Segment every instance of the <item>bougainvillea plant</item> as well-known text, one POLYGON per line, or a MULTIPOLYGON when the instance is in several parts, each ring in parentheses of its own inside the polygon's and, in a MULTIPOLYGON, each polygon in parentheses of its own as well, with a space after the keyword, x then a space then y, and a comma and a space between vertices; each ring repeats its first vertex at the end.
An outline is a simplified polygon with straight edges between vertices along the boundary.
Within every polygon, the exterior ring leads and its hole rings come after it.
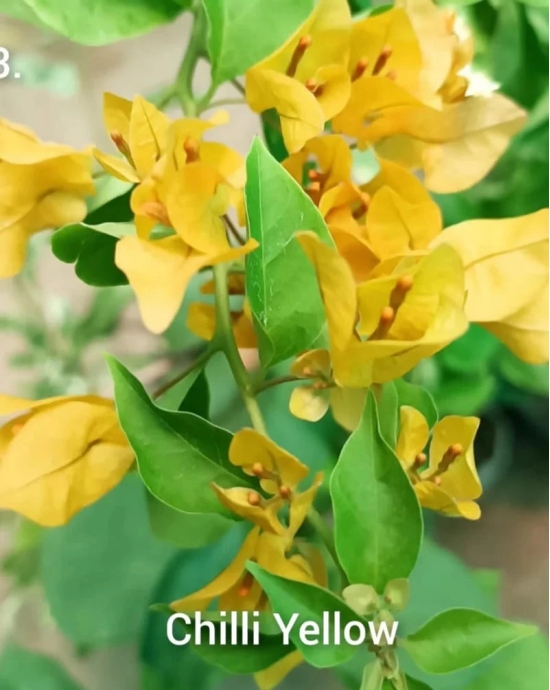
MULTIPOLYGON (((447 229, 430 192, 447 194, 468 189, 489 173, 525 120, 524 111, 498 92, 478 93, 468 75, 474 52, 472 38, 459 31, 453 13, 424 0, 402 0, 352 18, 346 0, 206 1, 185 3, 193 18, 190 40, 176 82, 155 99, 104 94, 103 117, 113 147, 80 151, 40 140, 24 126, 0 120, 0 276, 12 277, 22 269, 30 236, 53 227, 52 249, 86 284, 97 286, 131 285, 145 328, 159 335, 178 317, 189 284, 200 281, 200 296, 187 310, 187 328, 207 343, 198 358, 160 389, 149 391, 121 362, 109 357, 115 400, 91 395, 32 400, 0 396, 0 413, 11 417, 1 430, 0 505, 46 527, 63 526, 133 473, 147 487, 151 509, 188 549, 223 544, 224 535, 237 527, 242 540, 232 560, 203 587, 162 603, 160 615, 182 614, 181 638, 199 612, 221 631, 221 612, 256 612, 261 631, 255 645, 238 644, 194 644, 193 653, 227 673, 253 675, 261 690, 274 688, 299 664, 336 669, 349 687, 363 690, 439 688, 437 677, 474 665, 536 630, 467 608, 443 609, 418 629, 399 628, 392 642, 371 635, 359 645, 348 639, 312 644, 299 622, 322 629, 328 614, 335 633, 351 622, 392 625, 415 600, 408 583, 423 541, 423 508, 456 519, 478 520, 482 490, 474 456, 477 417, 440 416, 429 393, 408 380, 414 367, 462 336, 473 323, 489 331, 520 359, 533 365, 548 362, 548 210, 503 220, 468 219, 447 229), (279 386, 291 414, 314 425, 330 414, 348 435, 337 462, 321 473, 272 440, 258 401, 265 391, 279 386), (267 141, 253 140, 246 158, 216 138, 229 117, 214 96, 225 82, 232 83, 242 105, 260 115, 267 141), (206 381, 205 366, 221 353, 227 361, 249 419, 235 434, 209 421, 209 383, 213 400, 223 392, 217 380, 206 381), (193 78, 200 59, 210 60, 212 80, 207 92, 197 94, 193 78), (163 110, 179 103, 182 114, 172 119, 163 110), (320 494, 331 501, 319 509, 320 494), (289 625, 287 635, 274 619, 289 625)), ((134 21, 152 25, 182 9, 166 3, 137 3, 134 21)), ((28 3, 35 20, 52 24, 48 3, 28 3)), ((88 42, 111 41, 109 24, 88 42)))

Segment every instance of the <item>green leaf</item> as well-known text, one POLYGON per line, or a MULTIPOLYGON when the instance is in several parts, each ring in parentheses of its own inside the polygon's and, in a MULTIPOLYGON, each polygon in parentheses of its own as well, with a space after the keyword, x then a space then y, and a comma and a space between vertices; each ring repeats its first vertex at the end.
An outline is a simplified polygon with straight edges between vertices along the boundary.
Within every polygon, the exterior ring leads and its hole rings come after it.
POLYGON ((516 643, 503 654, 499 655, 490 669, 466 687, 465 690, 539 690, 545 690, 549 684, 548 638, 539 634, 516 643))
POLYGON ((84 222, 65 226, 54 233, 51 242, 52 250, 55 256, 63 262, 75 264, 75 273, 86 284, 97 287, 104 287, 128 284, 127 278, 115 264, 115 250, 119 237, 136 234, 133 224, 127 223, 106 223, 92 227, 84 222))
POLYGON ((207 514, 185 513, 174 509, 156 498, 148 492, 147 501, 149 519, 152 532, 160 539, 180 548, 187 549, 197 549, 215 543, 236 523, 232 520, 217 514, 207 514))
POLYGON ((261 123, 266 145, 269 151, 276 161, 281 162, 285 160, 289 155, 284 143, 280 127, 280 118, 276 110, 272 109, 261 114, 261 123))
POLYGON ((134 187, 131 183, 127 183, 113 177, 104 174, 95 181, 96 189, 96 193, 87 199, 87 204, 88 214, 84 221, 85 224, 94 226, 104 223, 108 223, 131 222, 135 218, 130 206, 130 198, 134 187))
POLYGON ((422 540, 422 514, 414 491, 396 456, 383 439, 380 431, 378 413, 374 395, 369 392, 361 423, 345 444, 331 479, 331 493, 333 501, 335 526, 335 544, 341 564, 351 582, 370 584, 380 593, 390 580, 408 577, 415 565, 422 540))
POLYGON ((429 686, 423 682, 416 679, 408 675, 406 677, 408 686, 408 690, 432 690, 429 686))
POLYGON ((45 593, 52 615, 60 629, 74 644, 93 647, 133 642, 140 633, 147 613, 147 606, 152 588, 173 552, 171 548, 159 542, 151 535, 147 520, 144 488, 137 476, 131 475, 109 494, 77 515, 65 526, 47 531, 44 537, 42 557, 42 576, 45 593))
POLYGON ((542 8, 548 8, 549 5, 548 0, 519 0, 519 2, 523 3, 529 7, 542 8))
POLYGON ((472 609, 457 609, 446 611, 437 615, 429 621, 419 630, 402 641, 402 645, 421 669, 431 674, 445 674, 472 666, 495 653, 500 649, 521 639, 533 635, 537 631, 535 627, 501 620, 472 609))
POLYGON ((200 369, 197 374, 187 393, 177 409, 182 412, 190 412, 206 419, 209 417, 210 399, 210 392, 207 378, 204 369, 200 369))
POLYGON ((212 80, 217 84, 234 79, 278 49, 307 18, 312 11, 314 4, 313 0, 271 0, 267 3, 263 0, 241 0, 237 3, 231 0, 203 0, 209 24, 208 50, 212 65, 212 80))
POLYGON ((438 412, 433 397, 427 390, 420 386, 408 382, 403 379, 397 379, 394 384, 398 397, 399 407, 404 406, 408 406, 413 407, 422 413, 427 421, 430 428, 432 428, 438 420, 438 412))
POLYGON ((69 676, 57 661, 44 655, 29 651, 15 645, 8 645, 0 657, 0 690, 81 690, 82 686, 69 676))
POLYGON ((247 181, 245 193, 250 236, 258 241, 260 246, 246 258, 246 290, 259 339, 260 357, 264 367, 280 362, 310 347, 319 336, 325 322, 325 316, 314 268, 293 236, 296 231, 305 230, 315 231, 326 244, 333 243, 324 221, 315 205, 286 171, 269 153, 262 142, 256 138, 247 159, 247 181))
POLYGON ((342 637, 341 644, 334 644, 332 625, 333 614, 338 611, 341 616, 341 628, 353 621, 365 622, 339 598, 331 592, 318 586, 286 579, 270 573, 257 564, 249 562, 246 567, 260 584, 270 601, 272 610, 280 616, 285 626, 289 625, 294 615, 299 614, 290 632, 290 639, 311 665, 321 668, 332 667, 349 660, 358 648, 347 644, 342 637), (300 636, 300 626, 307 622, 315 624, 319 629, 320 640, 324 631, 329 632, 331 637, 328 644, 319 644, 315 646, 304 644, 300 636), (331 625, 327 629, 323 617, 323 612, 330 617, 331 625))
POLYGON ((393 381, 382 385, 380 394, 377 401, 381 436, 392 449, 396 448, 399 422, 399 403, 397 390, 393 381))
POLYGON ((248 477, 228 461, 228 450, 232 437, 231 433, 189 412, 177 412, 165 410, 155 405, 146 392, 143 386, 123 365, 110 356, 108 360, 115 387, 115 401, 120 423, 136 456, 139 471, 144 483, 154 496, 171 507, 184 513, 219 514, 235 519, 233 514, 221 506, 210 485, 214 483, 224 488, 251 485, 248 477))
POLYGON ((374 149, 370 148, 363 151, 356 149, 352 150, 353 164, 353 177, 355 182, 361 185, 366 184, 379 174, 380 170, 380 164, 375 152, 374 149))
MULTIPOLYGON (((173 0, 133 0, 131 4, 124 0, 62 0, 25 0, 25 4, 32 13, 28 20, 34 15, 39 26, 45 26, 77 43, 89 46, 101 46, 146 33, 158 26, 174 19, 183 9, 173 0)), ((21 18, 21 3, 11 3, 2 9, 6 14, 21 18)))

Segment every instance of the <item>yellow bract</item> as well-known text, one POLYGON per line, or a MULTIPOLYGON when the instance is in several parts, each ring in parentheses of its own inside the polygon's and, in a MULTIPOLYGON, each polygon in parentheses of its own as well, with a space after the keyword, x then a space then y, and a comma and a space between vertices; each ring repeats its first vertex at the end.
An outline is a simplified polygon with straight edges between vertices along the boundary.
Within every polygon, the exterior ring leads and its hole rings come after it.
POLYGON ((350 94, 350 81, 347 71, 351 18, 346 0, 319 0, 311 16, 281 48, 246 73, 246 97, 251 108, 258 113, 275 108, 280 117, 282 133, 288 152, 293 153, 299 151, 306 142, 322 132, 325 124, 345 106, 350 94))
POLYGON ((311 379, 311 383, 297 387, 292 391, 289 407, 292 414, 297 417, 308 421, 315 422, 321 419, 331 406, 334 419, 346 429, 351 431, 356 428, 360 420, 366 397, 366 390, 353 388, 341 388, 332 379, 332 368, 330 358, 330 353, 326 350, 312 350, 301 355, 296 359, 291 368, 291 373, 299 378, 311 379))
POLYGON ((484 177, 505 150, 512 135, 519 131, 526 118, 524 111, 502 95, 470 95, 468 81, 461 71, 471 63, 473 53, 470 39, 460 40, 454 29, 454 17, 428 0, 402 0, 397 7, 378 16, 367 18, 354 24, 349 72, 352 79, 351 95, 346 107, 333 118, 333 130, 356 138, 361 147, 376 144, 383 156, 424 171, 426 186, 433 191, 447 193, 468 188, 484 177))
POLYGON ((22 269, 25 259, 29 238, 39 231, 56 228, 66 224, 83 220, 86 215, 85 196, 93 194, 95 189, 91 175, 91 156, 85 152, 78 152, 67 146, 41 142, 31 130, 0 119, 0 185, 2 192, 0 203, 0 279, 14 276, 22 269))
POLYGON ((357 286, 349 266, 335 250, 321 243, 313 233, 298 233, 297 238, 315 267, 327 316, 334 381, 342 387, 364 388, 372 383, 380 383, 400 377, 414 367, 421 359, 431 356, 465 332, 468 324, 463 307, 465 298, 463 266, 458 255, 451 247, 443 246, 425 256, 410 256, 397 261, 385 276, 369 280, 357 286))
POLYGON ((226 250, 218 253, 202 253, 192 248, 176 235, 158 240, 146 240, 135 237, 124 237, 117 243, 115 260, 117 265, 126 275, 136 295, 142 319, 147 328, 154 333, 161 333, 171 324, 180 307, 189 282, 193 276, 205 267, 235 260, 256 248, 258 243, 254 240, 249 240, 246 245, 233 248, 228 245, 226 250))
POLYGON ((520 358, 530 363, 544 363, 548 361, 548 209, 525 216, 502 220, 482 220, 466 221, 448 229, 434 241, 435 245, 449 244, 461 255, 465 270, 466 289, 468 296, 465 309, 469 320, 480 324, 496 335, 520 358))
POLYGON ((473 445, 475 436, 479 425, 479 419, 471 417, 447 416, 434 425, 428 458, 423 452, 429 440, 429 427, 423 415, 414 408, 406 406, 400 409, 400 419, 401 425, 396 452, 404 468, 407 472, 422 506, 450 516, 462 517, 472 520, 478 519, 481 513, 476 500, 482 495, 482 488, 475 464, 473 445))
POLYGON ((40 524, 47 526, 57 526, 67 523, 74 514, 96 501, 118 484, 131 466, 134 456, 119 426, 112 401, 92 396, 52 398, 36 401, 0 396, 0 414, 9 415, 23 413, 0 428, 0 508, 11 509, 40 524))

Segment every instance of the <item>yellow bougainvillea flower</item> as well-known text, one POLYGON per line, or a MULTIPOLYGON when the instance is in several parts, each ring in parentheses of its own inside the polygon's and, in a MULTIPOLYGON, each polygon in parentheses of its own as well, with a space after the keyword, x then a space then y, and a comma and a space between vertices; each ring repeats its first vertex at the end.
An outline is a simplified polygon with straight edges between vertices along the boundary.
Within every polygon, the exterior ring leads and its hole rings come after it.
POLYGON ((116 486, 123 478, 132 464, 134 456, 119 425, 112 401, 90 395, 79 397, 62 397, 33 401, 0 395, 0 415, 19 415, 6 423, 0 430, 0 508, 13 510, 42 525, 51 527, 66 524, 74 514, 96 501, 116 486))
POLYGON ((325 124, 345 106, 350 94, 350 79, 347 73, 351 18, 347 0, 319 0, 309 18, 281 48, 246 73, 246 97, 251 109, 258 113, 274 108, 280 116, 282 133, 287 150, 292 153, 300 150, 308 140, 320 134, 325 124))
POLYGON ((334 418, 339 424, 349 431, 355 430, 360 420, 366 397, 366 390, 358 388, 341 388, 333 381, 330 354, 327 350, 318 349, 306 352, 298 357, 291 367, 291 374, 302 379, 309 379, 310 383, 296 387, 291 394, 289 407, 292 414, 298 418, 313 422, 319 421, 325 414, 330 406, 334 418))
POLYGON ((170 119, 153 105, 140 96, 136 96, 133 101, 122 98, 111 93, 105 93, 103 97, 103 118, 106 129, 111 139, 124 158, 120 158, 94 150, 94 157, 107 173, 126 182, 138 183, 147 177, 165 150, 170 119))
POLYGON ((450 516, 463 517, 472 520, 479 519, 481 512, 476 500, 482 495, 482 488, 475 464, 473 444, 480 420, 474 417, 447 416, 434 425, 428 458, 424 452, 430 435, 428 424, 422 414, 414 408, 406 406, 400 409, 400 431, 396 448, 396 452, 411 481, 422 506, 450 516))
POLYGON ((420 360, 431 356, 464 333, 469 326, 464 311, 465 292, 464 285, 464 270, 459 256, 449 245, 443 245, 427 255, 405 257, 399 261, 387 275, 367 281, 358 286, 346 261, 333 249, 323 244, 312 232, 297 233, 297 238, 315 267, 327 318, 334 381, 341 387, 365 388, 372 383, 381 383, 398 378, 414 367, 420 360))
POLYGON ((548 208, 526 216, 501 220, 477 220, 463 222, 444 231, 432 244, 438 246, 445 244, 452 246, 460 256, 464 265, 467 295, 465 310, 469 320, 480 324, 504 342, 514 354, 524 361, 535 364, 548 362, 548 241, 549 223, 548 208))
POLYGON ((352 159, 348 144, 340 135, 328 135, 310 141, 302 151, 289 157, 283 164, 300 184, 307 177, 305 190, 319 208, 330 230, 340 253, 348 262, 358 283, 366 280, 381 261, 413 251, 427 249, 430 243, 442 230, 442 219, 440 210, 418 178, 401 165, 383 159, 379 160, 380 169, 377 175, 366 184, 356 185, 352 178, 352 159))
POLYGON ((470 40, 461 40, 455 31, 454 17, 446 10, 438 8, 429 0, 402 0, 401 6, 380 15, 367 18, 354 24, 349 69, 353 81, 350 99, 346 107, 332 120, 333 130, 356 138, 360 147, 376 144, 383 156, 424 171, 426 185, 433 191, 447 193, 466 189, 484 177, 503 153, 513 135, 524 125, 525 112, 503 96, 496 94, 473 95, 463 69, 471 62, 472 49, 470 40), (379 51, 375 58, 366 55, 374 47, 379 51))
POLYGON ((95 189, 91 175, 91 155, 86 152, 78 152, 68 146, 41 142, 30 129, 0 119, 0 185, 3 194, 0 203, 0 279, 16 275, 23 268, 29 237, 40 231, 83 220, 87 213, 84 197, 93 194, 95 189))
POLYGON ((238 259, 258 247, 257 241, 250 239, 244 246, 232 247, 228 246, 224 252, 202 253, 190 247, 177 236, 171 236, 156 240, 145 240, 137 237, 125 236, 116 244, 115 263, 125 274, 136 295, 142 319, 146 327, 153 333, 162 333, 171 324, 179 309, 191 278, 203 268, 238 259))
MULTIPOLYGON (((223 489, 213 486, 223 505, 255 524, 234 559, 226 569, 205 587, 171 604, 171 610, 178 612, 204 611, 214 603, 220 611, 268 610, 268 601, 259 584, 246 569, 246 562, 253 561, 272 573, 287 579, 327 586, 327 572, 322 556, 313 545, 300 543, 296 536, 305 519, 323 478, 322 472, 318 474, 309 488, 301 492, 297 490, 298 484, 309 474, 309 469, 296 458, 266 437, 252 429, 243 429, 235 434, 229 449, 229 460, 247 474, 258 478, 263 491, 273 497, 266 499, 257 492, 245 488, 223 489), (288 508, 287 523, 284 527, 275 514, 286 504, 288 508)), ((294 668, 304 659, 300 654, 295 652, 254 676, 261 690, 271 690, 294 668)))

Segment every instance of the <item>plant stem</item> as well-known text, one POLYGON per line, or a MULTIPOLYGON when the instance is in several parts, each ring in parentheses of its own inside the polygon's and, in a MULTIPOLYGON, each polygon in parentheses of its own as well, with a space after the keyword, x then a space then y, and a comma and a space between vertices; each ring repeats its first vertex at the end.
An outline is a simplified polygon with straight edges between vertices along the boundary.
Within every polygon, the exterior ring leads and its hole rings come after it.
POLYGON ((271 379, 258 383, 255 387, 255 393, 259 393, 264 391, 270 388, 281 384, 307 380, 298 377, 294 375, 287 375, 271 379))
POLYGON ((309 510, 307 516, 307 520, 310 525, 322 540, 326 548, 338 569, 340 577, 342 590, 349 584, 347 576, 339 564, 338 556, 335 548, 333 532, 316 509, 312 506, 309 510))
POLYGON ((187 367, 175 377, 162 386, 152 394, 152 399, 157 399, 195 370, 205 365, 214 354, 220 350, 219 345, 215 339, 210 342, 208 347, 187 367))
POLYGON ((267 436, 267 431, 261 410, 254 395, 250 378, 239 353, 233 332, 230 315, 229 298, 227 283, 227 265, 221 264, 214 267, 215 294, 216 300, 216 338, 226 357, 253 425, 257 431, 267 436))
POLYGON ((227 229, 233 237, 240 245, 244 245, 245 241, 227 214, 223 216, 223 219, 227 229))
POLYGON ((192 9, 194 19, 186 52, 175 82, 175 90, 176 94, 179 98, 184 114, 189 117, 195 117, 198 113, 198 104, 196 99, 193 94, 193 78, 197 64, 203 49, 206 33, 206 17, 204 11, 200 5, 195 4, 192 9))
POLYGON ((203 110, 209 110, 214 108, 221 107, 229 105, 242 105, 246 103, 246 100, 239 98, 225 98, 210 102, 207 107, 203 108, 203 110))

